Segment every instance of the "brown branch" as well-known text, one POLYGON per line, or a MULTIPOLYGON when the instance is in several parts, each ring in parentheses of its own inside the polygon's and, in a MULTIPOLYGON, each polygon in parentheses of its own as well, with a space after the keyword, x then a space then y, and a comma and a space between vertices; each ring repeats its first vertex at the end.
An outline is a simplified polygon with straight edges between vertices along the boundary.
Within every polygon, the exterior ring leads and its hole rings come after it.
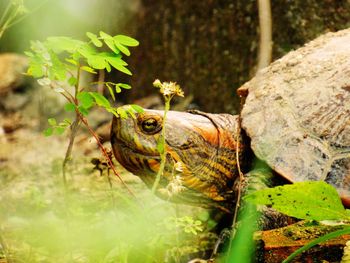
MULTIPOLYGON (((242 191, 244 186, 244 176, 241 170, 240 159, 240 149, 241 129, 241 119, 240 114, 238 117, 236 135, 236 148, 235 146, 236 153, 235 154, 237 169, 239 176, 239 181, 237 186, 237 194, 235 208, 232 221, 232 234, 230 240, 229 248, 231 248, 231 244, 236 232, 235 227, 237 223, 238 213, 240 207, 242 195, 242 191)), ((241 101, 240 102, 240 111, 242 110, 243 104, 243 99, 244 98, 240 97, 241 101)))
POLYGON ((75 119, 73 122, 71 126, 71 131, 69 139, 69 143, 66 152, 65 157, 62 164, 62 176, 63 182, 65 189, 67 189, 67 185, 66 168, 67 163, 69 162, 71 158, 71 154, 73 149, 74 142, 77 132, 78 131, 80 122, 78 114, 77 113, 75 119))
POLYGON ((127 185, 123 180, 116 170, 112 161, 105 148, 102 144, 98 136, 92 129, 88 123, 87 119, 83 117, 80 113, 78 113, 81 121, 87 128, 89 132, 95 139, 102 153, 107 160, 108 165, 109 167, 118 178, 121 182, 123 185, 132 196, 136 198, 136 196, 127 185))
POLYGON ((242 194, 242 190, 244 183, 244 176, 241 170, 240 162, 239 158, 240 150, 240 144, 241 124, 241 120, 239 115, 238 119, 236 135, 236 157, 235 155, 236 160, 237 168, 239 176, 239 182, 237 191, 237 195, 235 209, 232 224, 233 228, 234 227, 237 221, 238 210, 239 210, 241 199, 242 194))
POLYGON ((99 75, 97 85, 98 83, 97 89, 98 93, 103 94, 104 86, 105 75, 105 71, 102 69, 103 70, 99 70, 99 75))

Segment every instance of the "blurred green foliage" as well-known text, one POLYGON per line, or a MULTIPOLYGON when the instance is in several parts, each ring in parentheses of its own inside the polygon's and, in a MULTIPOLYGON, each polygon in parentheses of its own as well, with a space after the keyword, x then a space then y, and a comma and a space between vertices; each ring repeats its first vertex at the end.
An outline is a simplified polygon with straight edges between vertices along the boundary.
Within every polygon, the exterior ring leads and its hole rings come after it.
POLYGON ((0 214, 1 244, 3 256, 11 262, 122 262, 180 262, 193 253, 203 253, 210 248, 215 237, 208 233, 208 216, 206 210, 197 210, 198 216, 192 213, 190 209, 182 207, 180 212, 176 206, 158 199, 148 191, 143 191, 143 185, 138 184, 134 185, 140 192, 136 200, 120 187, 111 188, 104 177, 88 174, 89 170, 80 163, 79 168, 70 184, 70 191, 66 193, 58 182, 58 170, 45 179, 42 183, 33 181, 45 178, 42 170, 38 167, 38 171, 26 179, 22 177, 17 185, 12 182, 12 187, 17 187, 17 192, 10 195, 1 195, 0 214))
POLYGON ((13 0, 9 1, 4 9, 0 9, 4 11, 0 13, 0 40, 4 33, 4 32, 17 23, 22 19, 24 15, 28 12, 23 3, 23 0, 13 0))
MULTIPOLYGON (((62 0, 58 1, 54 0, 22 0, 27 13, 20 22, 16 24, 9 30, 4 35, 0 42, 0 52, 22 52, 27 49, 30 41, 34 39, 43 40, 52 35, 64 35, 72 37, 82 38, 87 30, 95 31, 100 30, 114 34, 118 32, 122 32, 131 35, 136 24, 129 22, 133 19, 133 15, 138 11, 140 5, 139 0, 120 0, 116 1, 112 0, 62 0)), ((5 10, 7 4, 15 0, 2 0, 0 3, 0 16, 2 10, 5 10)))

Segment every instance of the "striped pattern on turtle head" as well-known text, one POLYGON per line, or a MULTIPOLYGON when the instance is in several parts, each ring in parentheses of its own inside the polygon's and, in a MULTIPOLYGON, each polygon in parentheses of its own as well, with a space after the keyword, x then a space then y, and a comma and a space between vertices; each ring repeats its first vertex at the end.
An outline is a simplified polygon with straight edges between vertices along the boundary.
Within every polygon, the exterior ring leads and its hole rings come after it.
MULTIPOLYGON (((236 147, 235 135, 237 127, 238 117, 226 114, 209 114, 195 111, 190 113, 184 112, 169 111, 165 125, 166 151, 167 162, 158 189, 157 194, 169 200, 206 205, 208 203, 223 203, 233 198, 234 192, 232 188, 236 175, 236 159, 235 155, 236 147), (174 193, 169 189, 175 179, 181 182, 181 191, 174 193)), ((126 119, 114 118, 112 126, 111 137, 112 146, 116 159, 128 170, 141 178, 150 188, 153 184, 160 165, 160 156, 157 149, 157 144, 163 128, 163 111, 147 110, 137 115, 135 119, 131 118, 126 119)))

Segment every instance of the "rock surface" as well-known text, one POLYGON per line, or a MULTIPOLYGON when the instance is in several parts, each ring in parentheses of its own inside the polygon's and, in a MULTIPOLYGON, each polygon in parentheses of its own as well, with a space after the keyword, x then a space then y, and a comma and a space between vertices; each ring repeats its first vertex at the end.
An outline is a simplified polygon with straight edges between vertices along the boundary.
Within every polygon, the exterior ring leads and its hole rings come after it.
POLYGON ((257 156, 267 162, 271 167, 290 181, 323 180, 335 186, 342 196, 345 203, 350 206, 350 29, 329 33, 320 37, 301 48, 286 55, 258 73, 257 76, 242 86, 248 89, 249 93, 242 112, 242 126, 251 138, 251 146, 257 156))
POLYGON ((10 91, 15 89, 24 84, 25 80, 25 76, 23 75, 26 71, 28 65, 28 61, 26 57, 13 53, 5 53, 0 55, 0 95, 3 96, 9 93, 10 91))

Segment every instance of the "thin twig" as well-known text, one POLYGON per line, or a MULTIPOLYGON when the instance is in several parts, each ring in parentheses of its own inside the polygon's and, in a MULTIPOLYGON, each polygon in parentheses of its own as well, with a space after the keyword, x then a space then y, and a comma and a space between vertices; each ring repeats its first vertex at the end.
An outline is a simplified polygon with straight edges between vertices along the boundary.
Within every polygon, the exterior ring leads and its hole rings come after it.
POLYGON ((11 27, 15 25, 34 13, 39 10, 42 6, 46 4, 49 0, 47 0, 43 1, 43 2, 39 4, 29 12, 16 20, 15 20, 8 26, 11 27))
MULTIPOLYGON (((241 119, 240 114, 238 117, 236 134, 235 139, 236 137, 236 148, 235 146, 236 153, 235 151, 236 164, 239 177, 239 181, 237 187, 237 194, 235 208, 232 221, 232 233, 229 244, 229 249, 231 249, 232 245, 232 240, 234 239, 236 232, 236 227, 238 215, 238 212, 240 207, 242 194, 242 190, 244 186, 244 176, 241 169, 240 160, 240 149, 241 129, 241 119)), ((242 110, 243 104, 243 100, 241 97, 240 106, 240 111, 242 110)))
POLYGON ((102 70, 99 70, 99 76, 97 84, 98 84, 97 89, 97 91, 101 94, 103 94, 104 87, 105 73, 104 69, 100 69, 102 70))
POLYGON ((63 182, 65 189, 67 189, 67 185, 66 168, 67 163, 71 160, 71 155, 73 148, 74 142, 77 132, 78 131, 80 122, 78 113, 75 118, 71 126, 71 131, 69 139, 69 143, 66 152, 65 157, 62 164, 62 176, 63 182))
MULTIPOLYGON (((62 164, 62 177, 64 186, 67 191, 67 185, 66 166, 68 162, 69 162, 71 158, 71 154, 73 149, 75 138, 79 129, 80 121, 80 114, 78 110, 76 110, 75 119, 70 127, 71 131, 69 139, 69 143, 66 152, 65 157, 62 164)), ((68 101, 73 102, 78 105, 77 97, 79 89, 80 70, 80 66, 78 63, 77 72, 77 83, 74 88, 74 98, 70 93, 66 92, 69 94, 70 99, 62 93, 63 97, 64 95, 68 101)))
POLYGON ((85 125, 89 132, 95 139, 102 153, 107 160, 109 167, 118 178, 131 195, 136 198, 136 196, 127 185, 123 180, 116 170, 111 159, 108 154, 105 148, 102 144, 98 136, 92 129, 88 123, 87 119, 85 118, 79 113, 79 117, 82 123, 85 125))
POLYGON ((236 157, 235 155, 236 161, 237 169, 239 176, 239 183, 237 191, 237 195, 235 209, 234 214, 232 227, 233 226, 236 224, 237 220, 238 210, 239 210, 242 192, 243 185, 244 181, 244 176, 241 170, 240 162, 239 158, 240 152, 240 138, 241 128, 241 124, 240 115, 238 118, 236 136, 236 157))
POLYGON ((7 14, 9 11, 12 4, 10 0, 6 7, 4 12, 1 17, 0 21, 0 25, 3 23, 7 15, 7 14))
MULTIPOLYGON (((59 89, 60 88, 64 90, 64 92, 60 92, 60 94, 66 98, 68 102, 73 103, 74 103, 75 98, 66 90, 62 87, 60 85, 59 89)), ((55 83, 51 82, 49 86, 50 86, 50 88, 54 90, 58 86, 57 83, 55 83)))
POLYGON ((160 166, 160 167, 157 173, 156 178, 152 187, 152 193, 155 193, 157 187, 160 181, 161 175, 163 174, 165 166, 166 160, 166 151, 165 146, 166 148, 165 134, 166 130, 165 125, 167 114, 167 113, 170 109, 170 102, 172 97, 168 98, 165 97, 165 106, 163 118, 163 126, 161 135, 160 140, 160 142, 163 146, 163 150, 160 154, 161 161, 160 166))

